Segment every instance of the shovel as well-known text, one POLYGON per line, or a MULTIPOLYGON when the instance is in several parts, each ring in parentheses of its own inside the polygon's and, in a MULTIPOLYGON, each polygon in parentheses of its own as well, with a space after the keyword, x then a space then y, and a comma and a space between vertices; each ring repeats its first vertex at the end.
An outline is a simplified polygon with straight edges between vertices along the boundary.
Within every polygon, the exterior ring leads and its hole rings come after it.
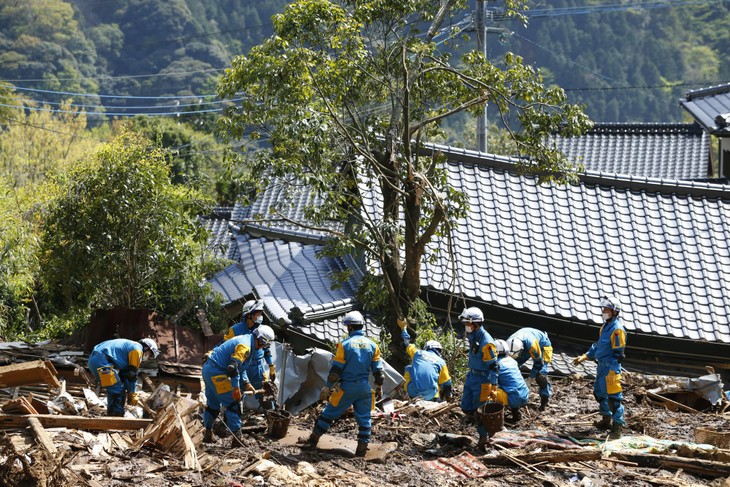
POLYGON ((395 406, 393 401, 390 397, 385 397, 376 403, 376 407, 382 411, 387 414, 391 414, 395 411, 395 406))

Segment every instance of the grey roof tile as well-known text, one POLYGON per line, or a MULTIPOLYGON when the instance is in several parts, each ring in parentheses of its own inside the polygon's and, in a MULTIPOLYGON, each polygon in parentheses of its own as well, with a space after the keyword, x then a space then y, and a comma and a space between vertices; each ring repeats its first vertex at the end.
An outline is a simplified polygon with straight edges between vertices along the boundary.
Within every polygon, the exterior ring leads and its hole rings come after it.
POLYGON ((354 297, 358 282, 356 277, 333 290, 331 272, 344 270, 345 266, 344 260, 327 257, 317 258, 317 254, 322 250, 322 246, 262 238, 251 238, 246 235, 239 235, 235 240, 241 257, 239 262, 224 269, 209 280, 214 289, 223 295, 226 303, 234 302, 254 290, 264 302, 267 315, 271 320, 289 322, 289 312, 296 307, 303 313, 304 320, 321 320, 341 315, 352 309, 356 303, 354 297))
MULTIPOLYGON (((255 236, 265 236, 273 239, 278 238, 301 241, 308 243, 317 243, 332 236, 328 231, 312 229, 313 225, 306 215, 307 207, 321 205, 323 200, 307 187, 303 185, 295 179, 274 178, 269 185, 256 199, 250 207, 249 218, 245 226, 246 231, 255 236)), ((340 222, 316 223, 316 227, 342 232, 345 226, 340 222)))
POLYGON ((726 84, 687 92, 686 99, 680 100, 680 105, 690 113, 695 119, 700 124, 713 135, 725 135, 730 134, 730 84, 726 84))
MULTIPOLYGON (((567 319, 574 318, 588 324, 600 324, 600 309, 595 305, 601 294, 619 294, 626 304, 625 319, 630 332, 730 344, 730 297, 726 293, 730 280, 730 253, 726 244, 730 237, 730 190, 723 186, 705 183, 585 174, 581 183, 565 187, 537 185, 536 178, 509 172, 509 161, 472 152, 439 147, 451 160, 447 167, 451 184, 466 189, 471 211, 453 232, 455 266, 441 253, 434 263, 424 259, 422 282, 436 291, 462 293, 468 298, 567 319), (494 188, 508 188, 504 195, 494 188), (614 269, 614 277, 608 274, 607 269, 614 269)), ((428 247, 429 254, 445 244, 437 240, 428 247)), ((369 195, 369 201, 376 201, 377 195, 369 195)))
POLYGON ((673 179, 699 179, 708 177, 708 166, 710 154, 710 137, 698 124, 596 124, 594 128, 582 136, 566 138, 556 135, 549 137, 548 141, 552 143, 572 161, 583 164, 587 170, 613 174, 620 174, 673 179))

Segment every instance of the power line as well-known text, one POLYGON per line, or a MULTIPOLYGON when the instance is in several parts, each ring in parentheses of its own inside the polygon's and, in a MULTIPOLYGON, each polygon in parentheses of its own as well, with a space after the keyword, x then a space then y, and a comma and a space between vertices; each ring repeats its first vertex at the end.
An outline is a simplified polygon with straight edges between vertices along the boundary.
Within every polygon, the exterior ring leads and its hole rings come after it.
POLYGON ((140 109, 144 110, 169 108, 176 109, 180 109, 190 107, 198 107, 223 104, 228 102, 233 103, 244 100, 242 98, 238 98, 227 100, 222 100, 207 102, 184 104, 160 105, 137 106, 115 105, 98 105, 80 104, 60 102, 42 101, 31 99, 5 97, 0 96, 2 98, 11 99, 18 102, 38 104, 42 105, 61 106, 67 106, 75 108, 110 109, 140 109))
POLYGON ((221 72, 228 68, 211 68, 211 69, 188 71, 165 73, 131 75, 106 76, 62 78, 53 78, 53 80, 36 78, 16 79, 12 80, 8 79, 0 80, 0 82, 12 83, 25 82, 37 82, 60 81, 71 81, 94 80, 117 80, 126 79, 147 78, 176 76, 181 76, 213 72, 221 72))
POLYGON ((220 113, 224 108, 192 111, 172 112, 142 113, 110 112, 91 112, 64 110, 53 109, 34 107, 23 106, 19 107, 16 105, 0 104, 0 107, 5 107, 24 110, 53 113, 62 113, 66 114, 110 116, 128 117, 132 117, 140 115, 145 116, 179 116, 196 115, 208 113, 220 113))
POLYGON ((167 96, 142 96, 120 95, 112 95, 89 93, 84 93, 60 91, 38 89, 21 87, 11 85, 11 88, 20 91, 27 91, 39 93, 67 95, 83 97, 115 98, 120 99, 189 99, 204 98, 217 97, 217 94, 193 95, 167 96))
POLYGON ((726 3, 730 0, 663 0, 640 3, 620 4, 598 5, 543 9, 536 9, 522 13, 529 18, 534 18, 553 17, 571 15, 580 15, 607 12, 641 9, 645 10, 663 8, 668 8, 680 6, 705 5, 719 3, 726 3))

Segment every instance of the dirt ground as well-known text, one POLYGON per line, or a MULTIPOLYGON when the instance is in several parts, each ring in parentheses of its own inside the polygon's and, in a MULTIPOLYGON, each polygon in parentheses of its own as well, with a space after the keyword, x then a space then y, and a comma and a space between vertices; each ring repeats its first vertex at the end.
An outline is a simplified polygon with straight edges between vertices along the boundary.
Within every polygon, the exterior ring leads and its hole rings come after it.
MULTIPOLYGON (((655 485, 730 485, 722 478, 701 477, 676 469, 645 468, 604 460, 546 464, 533 467, 513 466, 488 466, 486 477, 478 479, 449 476, 426 467, 422 462, 443 457, 452 457, 467 451, 477 457, 485 454, 474 449, 476 427, 467 422, 458 408, 434 419, 418 413, 397 416, 376 415, 373 427, 373 441, 380 443, 397 442, 397 449, 388 455, 383 463, 375 463, 343 454, 296 446, 286 446, 266 435, 258 426, 265 425, 265 417, 259 413, 251 413, 246 424, 253 431, 244 439, 245 445, 232 447, 232 437, 217 437, 214 443, 203 446, 212 462, 207 470, 200 472, 185 470, 178 459, 165 456, 148 448, 132 453, 116 453, 98 461, 106 463, 104 472, 92 474, 61 468, 73 462, 81 449, 65 450, 54 458, 36 448, 28 455, 9 455, 7 446, 11 435, 0 435, 0 485, 102 485, 119 486, 133 484, 155 487, 265 485, 395 485, 399 486, 514 485, 532 486, 555 485, 597 486, 612 485, 650 486, 655 485), (452 436, 452 442, 440 442, 432 437, 440 433, 470 436, 472 440, 452 436), (250 467, 262 458, 273 469, 263 474, 250 467), (149 458, 155 458, 157 467, 149 468, 149 458)), ((591 424, 597 417, 597 404, 592 396, 592 381, 582 377, 552 378, 553 397, 547 411, 540 413, 535 406, 539 401, 535 384, 531 387, 531 401, 518 425, 505 425, 515 432, 539 429, 578 439, 593 439, 600 445, 606 434, 598 431, 591 424)), ((694 442, 695 427, 699 426, 730 432, 730 416, 713 413, 697 414, 673 411, 650 404, 644 390, 658 385, 641 376, 630 375, 626 380, 625 401, 628 422, 624 435, 643 435, 680 442, 694 442)), ((352 415, 346 415, 330 429, 329 434, 343 438, 356 439, 357 427, 352 415)), ((309 408, 292 419, 290 427, 309 431, 322 405, 309 408)), ((495 456, 499 450, 494 446, 486 455, 495 456)), ((515 454, 524 450, 509 450, 515 454)))

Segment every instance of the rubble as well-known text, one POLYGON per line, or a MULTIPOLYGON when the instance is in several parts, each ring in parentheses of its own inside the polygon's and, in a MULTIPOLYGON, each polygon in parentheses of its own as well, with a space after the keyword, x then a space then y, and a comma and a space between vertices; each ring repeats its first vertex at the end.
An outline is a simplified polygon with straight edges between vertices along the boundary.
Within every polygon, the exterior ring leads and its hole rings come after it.
MULTIPOLYGON (((539 402, 535 389, 521 421, 494 435, 486 455, 475 450, 475 428, 462 413, 457 402, 449 403, 393 399, 373 414, 373 440, 365 459, 353 457, 357 432, 353 416, 348 413, 323 436, 317 448, 305 447, 298 440, 308 435, 322 404, 305 407, 299 401, 296 414, 284 415, 290 422, 282 439, 270 435, 270 424, 264 411, 246 411, 244 443, 232 448, 229 436, 216 438, 212 444, 202 444, 201 400, 190 379, 184 388, 174 376, 168 383, 165 376, 141 376, 140 417, 105 417, 104 396, 78 371, 83 355, 65 354, 69 363, 59 365, 52 380, 46 358, 11 364, 7 375, 0 366, 0 376, 14 381, 0 392, 0 485, 55 485, 122 486, 132 482, 147 486, 248 485, 446 485, 629 485, 721 486, 730 473, 730 413, 726 413, 727 399, 721 394, 717 402, 698 408, 680 402, 679 393, 705 391, 703 385, 712 382, 642 375, 634 372, 627 375, 625 394, 628 421, 623 439, 611 440, 591 426, 597 412, 590 379, 578 376, 552 377, 554 395, 546 412, 540 413, 536 406, 539 402), (70 414, 60 414, 62 407, 39 407, 61 404, 70 414)), ((288 385, 280 399, 305 395, 288 385)), ((267 390, 272 397, 283 390, 267 390)))

